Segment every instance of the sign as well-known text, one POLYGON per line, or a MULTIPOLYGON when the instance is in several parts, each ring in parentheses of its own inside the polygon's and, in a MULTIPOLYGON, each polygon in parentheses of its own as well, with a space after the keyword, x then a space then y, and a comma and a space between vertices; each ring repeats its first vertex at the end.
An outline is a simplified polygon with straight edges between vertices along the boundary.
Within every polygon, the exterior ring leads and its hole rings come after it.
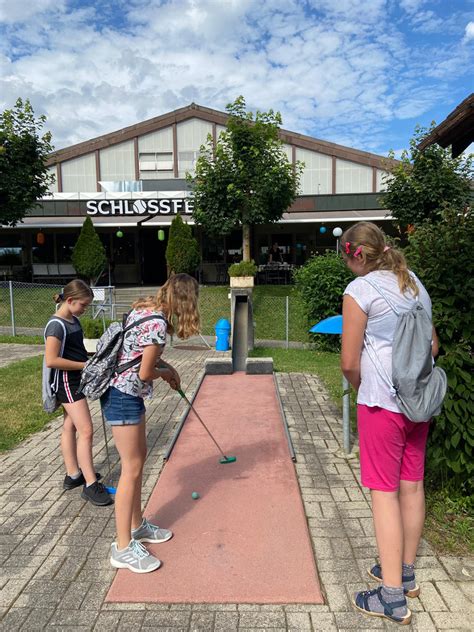
POLYGON ((162 198, 160 199, 117 200, 88 200, 86 203, 87 215, 96 216, 122 216, 145 215, 165 215, 192 214, 193 204, 192 199, 188 198, 162 198))

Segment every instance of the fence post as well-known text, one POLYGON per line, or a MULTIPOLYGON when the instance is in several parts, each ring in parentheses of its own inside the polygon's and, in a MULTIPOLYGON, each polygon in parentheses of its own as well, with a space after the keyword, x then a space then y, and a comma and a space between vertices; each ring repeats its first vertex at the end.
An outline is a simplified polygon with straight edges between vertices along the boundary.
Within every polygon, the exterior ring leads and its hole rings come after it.
POLYGON ((286 349, 290 348, 289 347, 289 296, 286 296, 286 349))
POLYGON ((14 336, 16 336, 15 318, 14 309, 14 304, 13 287, 13 283, 10 279, 9 283, 10 303, 11 312, 12 334, 14 336))

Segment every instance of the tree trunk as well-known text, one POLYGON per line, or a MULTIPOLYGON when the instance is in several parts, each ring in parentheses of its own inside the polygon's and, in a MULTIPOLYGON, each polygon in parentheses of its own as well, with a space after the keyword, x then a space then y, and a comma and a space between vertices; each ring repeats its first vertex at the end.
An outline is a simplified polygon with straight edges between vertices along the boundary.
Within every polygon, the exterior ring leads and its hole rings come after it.
POLYGON ((242 253, 243 261, 250 261, 250 226, 247 224, 243 224, 242 229, 242 240, 243 238, 242 247, 242 253))

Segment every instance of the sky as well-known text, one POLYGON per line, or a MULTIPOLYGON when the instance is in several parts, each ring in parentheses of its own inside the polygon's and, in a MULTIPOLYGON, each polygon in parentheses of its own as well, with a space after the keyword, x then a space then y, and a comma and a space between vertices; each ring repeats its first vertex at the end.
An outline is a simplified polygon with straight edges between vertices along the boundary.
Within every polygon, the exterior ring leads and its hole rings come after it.
POLYGON ((417 124, 427 127, 432 121, 441 122, 474 88, 474 0, 25 0, 0 0, 0 111, 13 106, 18 97, 30 99, 36 115, 44 114, 56 149, 96 137, 192 103, 224 111, 227 104, 242 94, 250 111, 274 109, 281 112, 285 129, 385 156, 391 148, 398 155, 407 146, 417 124))

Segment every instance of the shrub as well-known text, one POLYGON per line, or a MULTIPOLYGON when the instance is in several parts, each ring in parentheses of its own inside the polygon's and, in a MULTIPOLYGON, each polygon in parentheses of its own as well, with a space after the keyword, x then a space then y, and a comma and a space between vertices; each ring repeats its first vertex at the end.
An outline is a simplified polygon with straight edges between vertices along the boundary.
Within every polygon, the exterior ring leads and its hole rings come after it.
MULTIPOLYGON (((101 318, 94 319, 85 317, 81 319, 81 324, 85 338, 93 339, 97 339, 101 337, 104 332, 104 324, 101 318)), ((112 321, 107 319, 105 321, 105 329, 109 326, 112 321)))
POLYGON ((78 275, 85 278, 89 282, 99 275, 103 270, 107 263, 107 259, 105 249, 94 227, 91 218, 87 217, 84 222, 79 236, 72 253, 72 262, 78 275))
POLYGON ((166 250, 166 258, 170 274, 173 273, 177 274, 182 273, 194 274, 200 262, 200 254, 198 242, 192 235, 191 227, 183 221, 179 214, 173 220, 170 229, 168 242, 166 250))
POLYGON ((236 277, 255 276, 257 271, 257 267, 253 259, 250 261, 242 261, 231 265, 228 270, 229 277, 236 277))
POLYGON ((442 213, 443 221, 435 225, 425 223, 417 227, 410 237, 406 253, 411 268, 417 273, 429 292, 433 305, 433 319, 440 341, 440 355, 437 363, 446 371, 448 378, 448 390, 442 414, 435 418, 428 445, 428 469, 435 471, 438 481, 452 479, 465 490, 473 489, 474 457, 474 403, 473 352, 472 343, 474 330, 473 321, 474 277, 472 273, 472 245, 474 241, 474 217, 472 212, 461 212, 457 209, 445 209, 442 213))
MULTIPOLYGON (((296 287, 300 294, 304 303, 308 321, 308 328, 323 319, 338 314, 342 313, 342 304, 343 292, 347 284, 353 279, 353 275, 344 263, 341 257, 334 252, 327 252, 323 255, 317 255, 308 260, 305 265, 295 271, 294 276, 296 287)), ((340 341, 338 336, 326 336, 319 334, 312 334, 313 339, 319 349, 328 350, 336 350, 340 348, 340 341)))

